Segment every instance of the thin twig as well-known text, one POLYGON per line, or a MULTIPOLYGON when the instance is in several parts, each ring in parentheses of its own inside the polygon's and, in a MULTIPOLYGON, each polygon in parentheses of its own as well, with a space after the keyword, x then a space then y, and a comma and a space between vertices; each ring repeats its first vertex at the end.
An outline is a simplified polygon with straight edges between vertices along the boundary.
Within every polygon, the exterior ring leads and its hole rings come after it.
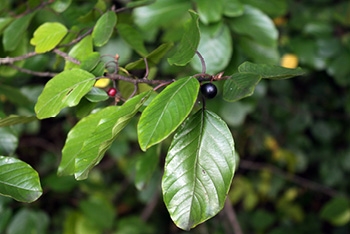
POLYGON ((19 67, 13 64, 9 64, 8 66, 21 72, 24 73, 36 76, 43 77, 53 77, 59 73, 46 72, 42 72, 34 71, 27 69, 19 67))
POLYGON ((148 63, 147 58, 144 58, 145 68, 146 69, 145 74, 143 79, 148 79, 149 71, 148 63))
POLYGON ((66 60, 67 60, 76 64, 80 65, 81 62, 78 60, 72 57, 71 57, 66 53, 56 48, 57 49, 53 49, 53 52, 62 57, 66 60))
POLYGON ((196 53, 200 60, 202 67, 202 74, 205 74, 206 72, 206 66, 205 61, 202 55, 197 51, 196 52, 196 53))
POLYGON ((16 57, 12 57, 0 58, 0 64, 13 64, 14 62, 21 61, 28 58, 36 56, 38 54, 35 52, 29 52, 29 53, 16 57))
POLYGON ((288 180, 303 187, 317 192, 321 192, 331 197, 341 195, 340 193, 330 188, 312 181, 306 179, 289 173, 287 173, 276 167, 275 166, 263 163, 259 163, 246 160, 241 160, 239 164, 239 167, 246 169, 253 170, 268 170, 272 173, 280 176, 287 180, 288 180))
POLYGON ((234 234, 243 234, 243 233, 242 229, 237 218, 237 216, 235 212, 229 199, 227 198, 225 202, 224 209, 224 213, 225 213, 228 220, 229 220, 229 224, 231 225, 232 229, 234 232, 234 234))

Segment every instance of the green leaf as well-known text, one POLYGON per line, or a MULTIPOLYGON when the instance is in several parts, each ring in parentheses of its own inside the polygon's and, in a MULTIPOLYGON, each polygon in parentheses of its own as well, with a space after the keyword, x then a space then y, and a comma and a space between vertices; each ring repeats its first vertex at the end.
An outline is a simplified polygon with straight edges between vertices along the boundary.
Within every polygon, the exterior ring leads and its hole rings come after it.
POLYGON ((47 233, 49 224, 49 218, 47 214, 42 211, 38 211, 30 210, 27 208, 22 208, 12 219, 10 223, 7 228, 6 234, 13 234, 28 233, 43 234, 47 233))
POLYGON ((93 87, 85 96, 85 98, 89 100, 91 102, 99 102, 107 100, 109 97, 105 90, 95 87, 93 87))
POLYGON ((35 52, 38 53, 44 53, 51 50, 55 48, 65 36, 68 32, 67 28, 63 25, 59 23, 55 22, 47 22, 38 27, 34 33, 33 37, 30 41, 30 45, 31 44, 36 47, 35 48, 35 52))
POLYGON ((189 12, 191 16, 191 20, 186 23, 182 38, 178 46, 174 55, 168 59, 169 64, 172 65, 174 64, 178 66, 184 66, 191 61, 197 50, 198 45, 200 40, 200 35, 198 21, 198 15, 194 12, 190 10, 189 12))
POLYGON ((43 91, 38 98, 38 100, 35 106, 35 111, 39 119, 42 119, 56 116, 63 108, 67 107, 71 107, 77 105, 82 97, 90 91, 92 87, 95 82, 95 76, 89 72, 79 69, 74 69, 70 70, 67 70, 60 73, 51 79, 45 86, 43 91))
POLYGON ((165 88, 160 94, 156 96, 143 112, 138 123, 138 138, 140 147, 144 151, 151 146, 160 142, 170 135, 184 120, 189 114, 192 109, 197 97, 199 89, 199 83, 194 77, 186 77, 176 81, 165 88))
POLYGON ((233 102, 253 94, 255 87, 259 82, 261 80, 261 76, 259 74, 253 73, 236 73, 231 76, 231 78, 225 81, 223 89, 223 96, 224 100, 231 102, 233 102))
POLYGON ((350 219, 350 200, 344 197, 335 197, 323 206, 320 214, 321 218, 326 220, 330 222, 334 225, 340 226, 349 223, 350 219))
POLYGON ((32 122, 32 121, 37 120, 36 116, 25 116, 11 115, 5 118, 0 118, 0 127, 15 125, 16 124, 20 124, 32 122))
POLYGON ((117 22, 117 17, 114 11, 108 11, 100 17, 95 26, 92 33, 92 37, 94 42, 94 45, 100 47, 106 44, 111 36, 114 30, 115 26, 117 22))
POLYGON ((6 97, 6 99, 7 99, 14 104, 19 105, 17 106, 25 107, 31 105, 31 103, 28 99, 18 88, 19 87, 14 87, 3 84, 1 84, 0 87, 0 93, 6 97))
POLYGON ((18 145, 18 137, 14 130, 12 128, 8 127, 1 127, 0 130, 0 154, 10 155, 14 154, 15 151, 18 145))
POLYGON ((57 0, 50 4, 50 6, 51 8, 58 13, 61 13, 65 11, 71 4, 72 0, 57 0))
POLYGON ((128 24, 118 24, 117 29, 123 39, 142 57, 146 57, 148 53, 147 49, 145 48, 144 41, 143 41, 141 33, 136 29, 130 25, 128 24))
POLYGON ((286 14, 286 12, 288 8, 287 1, 285 0, 271 0, 267 1, 255 0, 245 0, 241 2, 245 3, 243 4, 248 4, 257 8, 258 8, 267 14, 273 17, 280 16, 286 14))
POLYGON ((250 6, 245 5, 245 9, 244 14, 238 17, 230 18, 230 26, 233 31, 239 34, 248 36, 252 38, 260 44, 267 46, 272 46, 277 44, 278 32, 272 20, 265 14, 259 10, 250 6))
POLYGON ((249 62, 245 62, 238 67, 238 71, 241 73, 253 73, 257 74, 261 76, 261 78, 270 79, 285 79, 297 76, 300 76, 306 73, 300 68, 298 68, 292 69, 274 65, 260 64, 256 64, 249 62))
POLYGON ((220 21, 224 10, 223 1, 221 0, 211 1, 213 0, 195 0, 198 12, 199 17, 202 23, 206 24, 214 23, 220 21))
POLYGON ((0 18, 0 35, 1 35, 3 31, 13 20, 13 18, 11 17, 3 17, 5 18, 0 18))
POLYGON ((159 145, 152 147, 143 154, 139 156, 136 163, 135 170, 135 184, 136 188, 140 190, 144 189, 147 184, 151 178, 154 172, 159 164, 159 159, 160 149, 159 145))
MULTIPOLYGON (((233 48, 232 43, 232 39, 229 28, 227 26, 220 23, 215 25, 206 26, 202 25, 200 26, 201 36, 199 45, 197 50, 202 56, 206 64, 206 72, 210 74, 214 74, 223 71, 230 61, 232 56, 233 48)), ((199 72, 202 70, 202 65, 200 59, 196 56, 191 62, 192 67, 199 72)))
POLYGON ((92 52, 92 53, 85 57, 82 61, 80 67, 82 69, 90 72, 91 71, 95 69, 98 65, 101 60, 100 53, 96 52, 92 52))
POLYGON ((137 112, 150 95, 150 92, 144 92, 125 102, 123 106, 110 106, 86 117, 79 121, 77 125, 73 127, 69 133, 64 147, 62 151, 62 159, 58 169, 58 175, 68 175, 75 174, 75 178, 79 180, 86 179, 90 170, 99 163, 106 151, 110 146, 120 132, 137 112))
POLYGON ((224 10, 223 14, 226 16, 231 17, 236 17, 242 15, 244 12, 244 5, 238 0, 223 0, 224 2, 224 10))
POLYGON ((142 7, 140 6, 148 5, 155 2, 155 0, 139 0, 135 2, 128 2, 126 5, 126 7, 131 8, 142 7))
MULTIPOLYGON (((173 43, 169 42, 170 43, 166 43, 162 44, 146 56, 147 62, 150 68, 151 67, 157 65, 160 61, 165 55, 173 46, 173 43)), ((145 67, 145 63, 143 57, 135 62, 130 63, 126 65, 126 69, 128 70, 139 69, 144 69, 145 67)))
POLYGON ((35 12, 28 14, 15 20, 4 30, 4 34, 2 40, 4 48, 7 51, 11 51, 15 50, 20 43, 32 19, 36 12, 35 12))
POLYGON ((188 230, 214 216, 222 209, 233 178, 236 161, 235 157, 234 142, 230 131, 224 121, 214 113, 207 110, 199 110, 196 114, 188 118, 185 123, 177 132, 172 142, 166 157, 165 165, 165 169, 162 181, 163 198, 172 219, 178 227, 188 230))
MULTIPOLYGON (((91 36, 87 36, 73 47, 68 54, 69 56, 78 60, 81 61, 85 60, 93 51, 92 37, 91 36)), ((68 70, 74 68, 78 68, 81 66, 79 65, 74 63, 68 60, 67 60, 65 64, 65 68, 63 69, 68 70)), ((83 63, 82 66, 84 65, 83 63)))
POLYGON ((158 27, 164 25, 169 22, 173 20, 177 20, 183 16, 191 7, 190 1, 186 0, 165 0, 161 1, 155 1, 155 3, 143 7, 139 7, 133 10, 133 17, 135 22, 141 29, 146 30, 153 30, 158 27))
POLYGON ((24 162, 18 159, 11 157, 0 156, 0 194, 11 197, 16 200, 22 202, 32 202, 38 199, 42 194, 42 190, 38 174, 33 168, 24 162))

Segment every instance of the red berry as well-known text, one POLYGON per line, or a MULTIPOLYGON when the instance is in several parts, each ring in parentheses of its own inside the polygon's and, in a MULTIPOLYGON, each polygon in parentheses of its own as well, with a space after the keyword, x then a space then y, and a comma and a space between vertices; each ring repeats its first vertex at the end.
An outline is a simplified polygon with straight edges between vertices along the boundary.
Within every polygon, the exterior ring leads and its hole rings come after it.
POLYGON ((110 87, 112 88, 109 88, 107 92, 108 96, 112 97, 116 97, 114 96, 118 93, 117 92, 116 88, 110 87))
POLYGON ((202 85, 201 85, 200 89, 203 96, 209 99, 211 99, 215 97, 217 93, 217 89, 215 85, 211 83, 206 83, 202 85))

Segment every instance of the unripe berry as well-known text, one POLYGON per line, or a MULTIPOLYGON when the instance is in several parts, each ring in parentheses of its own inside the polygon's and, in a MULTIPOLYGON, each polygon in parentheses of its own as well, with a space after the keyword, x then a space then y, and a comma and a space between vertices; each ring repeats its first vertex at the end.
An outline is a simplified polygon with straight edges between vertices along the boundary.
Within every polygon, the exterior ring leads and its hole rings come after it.
POLYGON ((116 97, 114 96, 118 93, 117 92, 116 88, 111 87, 111 88, 108 89, 107 93, 109 97, 116 97))
POLYGON ((209 99, 211 99, 215 97, 217 93, 217 87, 212 83, 206 83, 202 85, 201 84, 200 90, 203 96, 209 99))

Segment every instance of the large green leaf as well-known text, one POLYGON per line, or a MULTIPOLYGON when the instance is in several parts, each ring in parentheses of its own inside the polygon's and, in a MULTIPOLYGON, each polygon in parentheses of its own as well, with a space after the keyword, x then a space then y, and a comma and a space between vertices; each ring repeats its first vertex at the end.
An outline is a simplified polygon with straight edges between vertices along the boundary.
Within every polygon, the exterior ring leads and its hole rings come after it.
MULTIPOLYGON (((201 25, 200 28, 201 36, 199 45, 198 50, 204 59, 206 66, 206 72, 210 74, 214 74, 222 71, 228 64, 231 59, 232 55, 233 48, 232 43, 232 39, 229 28, 225 25, 219 23, 219 24, 207 26, 201 25)), ((200 60, 197 56, 190 62, 193 68, 198 71, 202 71, 202 65, 200 60)))
POLYGON ((68 32, 67 28, 63 25, 59 23, 55 22, 47 22, 38 27, 34 33, 33 37, 30 41, 31 44, 35 46, 35 52, 38 53, 44 53, 51 50, 56 47, 65 36, 68 32))
POLYGON ((9 116, 4 118, 0 118, 0 127, 9 126, 17 124, 21 124, 31 122, 38 119, 34 116, 23 116, 15 115, 11 115, 9 116))
POLYGON ((15 50, 20 43, 32 19, 36 12, 35 12, 28 14, 15 20, 4 30, 4 34, 2 40, 4 49, 7 51, 11 51, 15 50))
POLYGON ((200 35, 198 21, 198 14, 192 11, 189 11, 189 12, 191 16, 191 20, 187 22, 185 26, 185 30, 184 30, 182 38, 177 48, 175 53, 172 57, 168 58, 168 62, 172 65, 174 64, 180 66, 184 66, 191 61, 197 50, 198 45, 200 40, 200 35))
POLYGON ((74 69, 70 70, 67 70, 60 73, 51 79, 45 86, 43 91, 38 98, 38 100, 35 106, 35 111, 39 119, 42 119, 56 116, 63 108, 67 107, 71 107, 77 105, 82 97, 90 91, 93 86, 95 82, 95 76, 89 72, 79 69, 74 69))
POLYGON ((305 74, 305 72, 300 68, 292 69, 274 65, 260 64, 256 64, 249 62, 245 62, 238 67, 238 71, 241 73, 247 73, 245 72, 251 73, 255 73, 261 76, 261 78, 272 79, 285 79, 290 78, 295 76, 299 76, 305 74))
POLYGON ((144 30, 153 30, 158 27, 163 25, 173 20, 177 20, 185 14, 187 10, 191 8, 191 2, 187 0, 159 0, 154 3, 147 6, 141 7, 136 8, 133 12, 133 17, 137 25, 144 30))
POLYGON ((229 190, 234 173, 236 161, 233 138, 229 129, 224 121, 214 113, 207 110, 199 110, 196 114, 188 118, 184 125, 177 131, 166 157, 165 165, 165 169, 162 181, 163 198, 171 217, 177 226, 183 229, 188 230, 212 217, 222 209, 227 194, 229 190))
MULTIPOLYGON (((81 61, 86 60, 89 55, 93 53, 93 47, 92 38, 91 36, 87 36, 73 47, 68 54, 69 56, 78 60, 81 61)), ((81 66, 78 64, 74 63, 71 61, 67 60, 65 64, 65 68, 64 69, 66 70, 74 68, 78 68, 81 66)), ((83 68, 84 69, 85 68, 85 64, 83 62, 81 65, 83 68)))
POLYGON ((238 0, 223 0, 224 4, 224 10, 223 14, 226 16, 231 17, 236 17, 242 15, 244 12, 244 5, 238 0))
POLYGON ((202 23, 207 24, 218 22, 221 19, 224 9, 223 1, 221 0, 211 1, 213 0, 195 0, 199 17, 202 23))
POLYGON ((110 106, 86 117, 79 121, 77 125, 73 127, 69 133, 64 147, 62 151, 62 159, 58 169, 58 175, 68 175, 75 174, 75 178, 79 180, 86 179, 90 170, 99 163, 107 149, 108 149, 119 133, 127 124, 130 120, 138 111, 149 96, 151 91, 149 91, 136 96, 129 100, 121 106, 110 106))
POLYGON ((253 73, 236 73, 231 76, 231 78, 225 81, 223 89, 223 98, 227 101, 233 102, 253 94, 255 87, 259 82, 261 80, 261 76, 259 74, 253 73))
POLYGON ((111 36, 117 22, 117 17, 114 11, 108 11, 100 17, 95 26, 93 30, 92 35, 94 43, 94 45, 100 47, 106 44, 111 36))
POLYGON ((134 27, 130 26, 132 25, 124 24, 118 24, 117 29, 121 36, 137 53, 143 57, 145 57, 148 53, 143 41, 141 33, 134 27))
POLYGON ((24 162, 18 159, 11 157, 0 156, 0 194, 11 197, 17 201, 26 202, 32 202, 38 199, 42 194, 42 190, 38 174, 33 168, 24 162))
POLYGON ((233 31, 239 34, 246 35, 252 38, 256 41, 263 45, 268 46, 277 45, 278 32, 272 20, 265 14, 259 10, 250 6, 245 5, 245 9, 244 14, 238 17, 231 18, 229 22, 231 27, 233 31))
POLYGON ((199 89, 199 83, 194 77, 187 77, 178 80, 165 88, 160 94, 156 96, 143 112, 138 123, 138 137, 140 146, 142 150, 146 151, 147 148, 160 142, 170 135, 184 120, 189 114, 192 109, 197 97, 199 89))

